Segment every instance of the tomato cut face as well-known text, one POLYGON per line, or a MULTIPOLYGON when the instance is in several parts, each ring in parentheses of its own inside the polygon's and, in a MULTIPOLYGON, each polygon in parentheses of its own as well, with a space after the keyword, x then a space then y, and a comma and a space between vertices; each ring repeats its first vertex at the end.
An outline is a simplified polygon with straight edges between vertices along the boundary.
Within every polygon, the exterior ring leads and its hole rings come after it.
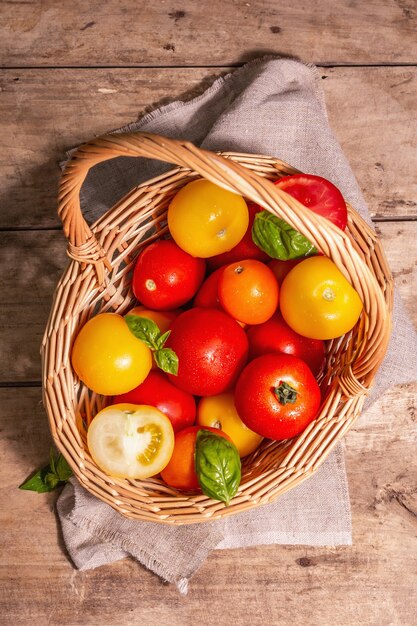
POLYGON ((93 459, 104 472, 112 477, 135 479, 144 479, 158 474, 168 463, 172 455, 174 444, 174 433, 170 420, 160 411, 152 406, 127 404, 118 404, 106 408, 97 414, 91 423, 87 435, 88 446, 93 459))
POLYGON ((340 191, 333 183, 322 177, 308 174, 296 174, 290 176, 284 177, 275 182, 278 187, 296 199, 302 204, 316 213, 328 219, 344 231, 347 224, 347 209, 345 201, 340 191))
POLYGON ((161 371, 151 371, 143 383, 128 393, 117 396, 113 399, 114 404, 126 403, 130 404, 154 406, 169 418, 175 433, 194 424, 196 413, 196 404, 193 396, 183 391, 171 383, 161 371))

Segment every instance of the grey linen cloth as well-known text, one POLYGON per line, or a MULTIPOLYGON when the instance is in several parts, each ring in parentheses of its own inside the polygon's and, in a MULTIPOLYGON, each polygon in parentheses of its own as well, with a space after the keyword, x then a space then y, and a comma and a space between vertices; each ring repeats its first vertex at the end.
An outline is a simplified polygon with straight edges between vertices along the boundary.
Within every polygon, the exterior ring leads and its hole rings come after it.
MULTIPOLYGON (((168 582, 174 583, 186 594, 189 580, 213 548, 234 548, 265 544, 344 545, 351 544, 350 508, 342 445, 338 445, 316 474, 271 504, 217 521, 179 527, 127 520, 111 508, 88 493, 74 479, 65 487, 58 501, 58 512, 67 549, 76 567, 80 569, 90 569, 130 556, 168 582)), ((371 223, 366 204, 350 167, 328 124, 324 98, 317 69, 294 60, 269 57, 257 60, 216 81, 204 94, 188 102, 175 102, 156 111, 119 131, 144 131, 176 138, 187 139, 207 149, 256 153, 277 156, 303 171, 326 177, 336 184, 350 203, 371 223)), ((92 222, 136 185, 172 167, 156 161, 123 157, 103 163, 91 170, 82 189, 81 202, 86 218, 92 222)), ((417 336, 397 296, 394 311, 394 327, 389 350, 368 400, 368 405, 388 387, 413 380, 410 367, 417 349, 417 336)))

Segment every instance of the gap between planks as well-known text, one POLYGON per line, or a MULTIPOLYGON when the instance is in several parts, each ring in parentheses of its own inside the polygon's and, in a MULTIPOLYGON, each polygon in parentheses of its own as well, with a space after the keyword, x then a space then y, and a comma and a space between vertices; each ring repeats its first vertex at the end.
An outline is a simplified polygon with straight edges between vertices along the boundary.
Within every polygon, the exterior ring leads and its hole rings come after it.
MULTIPOLYGON (((70 65, 21 65, 0 66, 0 70, 20 71, 25 70, 86 70, 109 69, 118 69, 122 70, 129 69, 173 69, 216 69, 237 68, 242 67, 248 62, 238 62, 238 63, 203 65, 180 64, 174 65, 160 65, 156 64, 142 65, 90 65, 86 66, 70 65)), ((319 62, 311 62, 318 68, 324 68, 328 69, 335 68, 379 68, 392 67, 396 68, 407 67, 417 67, 417 61, 405 62, 367 63, 319 62)))
MULTIPOLYGON (((42 231, 62 231, 62 226, 57 225, 57 226, 44 227, 40 226, 39 227, 33 226, 0 227, 0 231, 5 233, 9 232, 42 231)), ((381 223, 404 222, 412 222, 417 221, 417 216, 403 216, 376 216, 371 218, 374 223, 381 223)))

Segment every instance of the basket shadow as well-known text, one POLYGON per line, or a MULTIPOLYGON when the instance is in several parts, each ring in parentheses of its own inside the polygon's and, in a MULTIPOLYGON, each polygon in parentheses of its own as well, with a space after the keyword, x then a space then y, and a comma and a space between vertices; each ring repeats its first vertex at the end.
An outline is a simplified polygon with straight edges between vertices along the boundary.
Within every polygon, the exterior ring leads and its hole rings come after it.
POLYGON ((260 61, 265 60, 281 59, 285 59, 297 61, 303 61, 300 57, 296 55, 288 54, 288 52, 273 48, 255 47, 257 48, 252 48, 245 51, 239 56, 237 60, 237 64, 239 65, 258 60, 260 61))
POLYGON ((40 379, 40 347, 50 308, 55 287, 61 273, 67 263, 66 246, 62 231, 57 230, 0 232, 0 262, 4 270, 0 277, 0 287, 3 297, 3 304, 0 315, 2 330, 0 336, 0 348, 3 356, 0 373, 3 386, 7 383, 29 384, 40 379))
POLYGON ((5 229, 12 228, 28 228, 32 229, 45 228, 59 228, 61 224, 56 212, 58 187, 60 175, 59 160, 58 153, 43 162, 32 166, 22 165, 19 171, 20 176, 17 182, 7 180, 0 191, 0 204, 2 208, 0 226, 5 229))

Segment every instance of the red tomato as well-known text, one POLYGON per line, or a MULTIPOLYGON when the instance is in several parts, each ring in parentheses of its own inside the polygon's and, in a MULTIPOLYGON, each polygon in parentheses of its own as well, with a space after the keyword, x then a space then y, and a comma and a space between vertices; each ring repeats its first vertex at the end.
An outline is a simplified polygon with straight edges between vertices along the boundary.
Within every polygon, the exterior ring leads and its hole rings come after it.
POLYGON ((161 476, 165 483, 178 489, 187 490, 195 490, 200 489, 197 474, 195 470, 195 449, 197 434, 199 430, 203 429, 213 432, 217 435, 232 441, 228 435, 219 429, 203 426, 194 426, 183 430, 176 434, 175 439, 174 450, 169 462, 161 472, 161 476))
POLYGON ((139 257, 134 270, 132 287, 135 297, 143 304, 153 310, 167 310, 174 309, 184 304, 194 296, 203 280, 205 272, 205 260, 194 257, 181 249, 172 240, 159 240, 146 247, 139 257))
POLYGON ((127 393, 114 397, 112 404, 128 403, 138 405, 150 405, 156 407, 169 418, 173 427, 175 433, 193 424, 196 416, 196 404, 193 396, 183 391, 170 383, 166 376, 161 371, 151 371, 142 384, 127 393))
POLYGON ((303 431, 316 416, 320 406, 321 398, 320 390, 316 380, 305 362, 291 355, 277 353, 260 356, 249 363, 244 369, 239 377, 235 390, 235 405, 239 415, 248 428, 265 437, 275 440, 284 440, 295 436, 303 431))
POLYGON ((303 257, 299 259, 282 260, 280 259, 273 259, 267 264, 274 274, 280 287, 283 281, 283 280, 292 268, 303 260, 305 259, 303 257))
POLYGON ((275 181, 276 185, 304 205, 316 213, 325 217, 343 230, 347 227, 347 209, 345 201, 342 194, 336 186, 325 178, 309 174, 294 174, 296 175, 287 176, 275 181))
POLYGON ((228 264, 245 259, 256 259, 261 261, 265 261, 269 259, 269 256, 264 252, 258 248, 252 239, 252 226, 256 213, 262 210, 257 204, 250 202, 247 203, 249 214, 249 224, 246 233, 239 243, 229 251, 209 258, 208 261, 208 265, 210 269, 216 269, 223 265, 228 264))
POLYGON ((222 307, 219 299, 218 288, 219 280, 225 268, 226 267, 220 267, 206 278, 196 295, 194 299, 194 307, 215 308, 222 310, 222 307))
POLYGON ((178 356, 179 361, 178 376, 168 375, 172 383, 187 392, 199 396, 205 396, 219 394, 229 389, 234 383, 247 360, 248 346, 248 341, 244 331, 235 320, 225 313, 216 309, 208 308, 193 308, 181 314, 174 322, 171 328, 171 334, 167 340, 166 347, 172 348, 178 356))
POLYGON ((276 312, 269 320, 262 324, 248 327, 246 330, 249 342, 249 351, 250 359, 272 352, 291 354, 305 361, 315 376, 320 372, 325 360, 325 348, 323 340, 310 339, 300 335, 290 328, 283 318, 280 312, 276 312))

